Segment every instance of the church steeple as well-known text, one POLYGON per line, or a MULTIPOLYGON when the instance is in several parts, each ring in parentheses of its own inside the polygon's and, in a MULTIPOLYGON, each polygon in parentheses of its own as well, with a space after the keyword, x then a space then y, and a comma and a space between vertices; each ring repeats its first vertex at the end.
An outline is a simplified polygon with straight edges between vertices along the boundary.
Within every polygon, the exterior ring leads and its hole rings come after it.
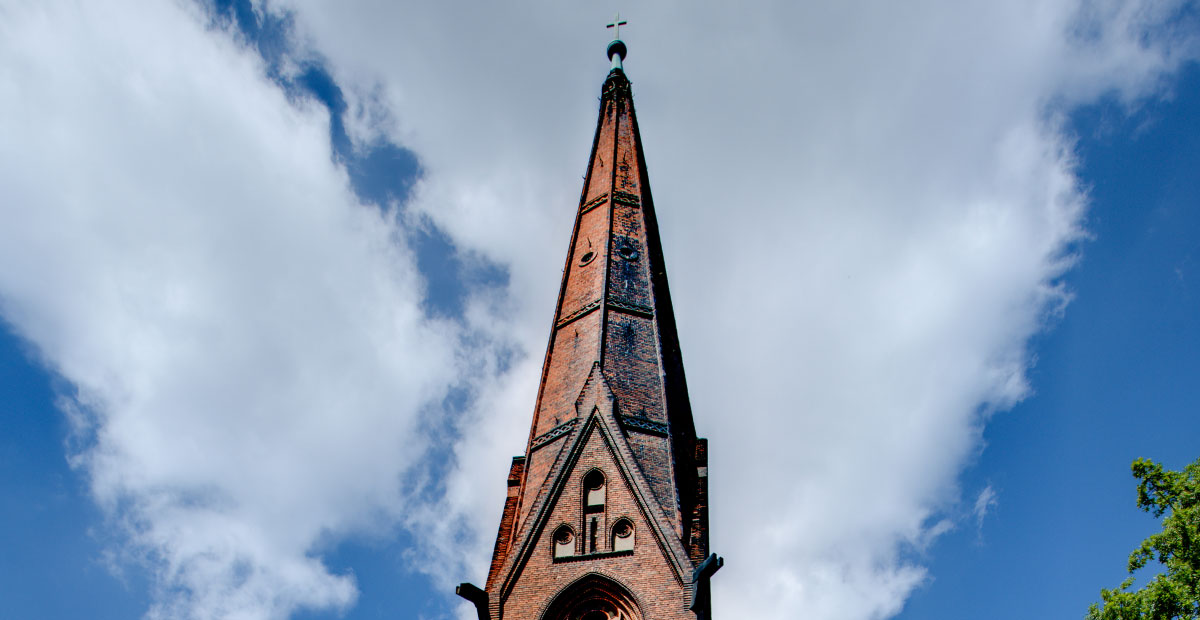
MULTIPOLYGON (((695 435, 655 214, 630 85, 622 65, 627 46, 617 37, 607 47, 612 66, 602 88, 597 126, 567 256, 525 455, 514 458, 509 477, 509 491, 485 591, 464 584, 459 593, 485 605, 492 618, 575 618, 580 605, 594 605, 612 618, 707 618, 707 577, 721 565, 715 557, 708 561, 707 484, 707 442, 695 435)), ((618 16, 610 27, 623 25, 618 16)))

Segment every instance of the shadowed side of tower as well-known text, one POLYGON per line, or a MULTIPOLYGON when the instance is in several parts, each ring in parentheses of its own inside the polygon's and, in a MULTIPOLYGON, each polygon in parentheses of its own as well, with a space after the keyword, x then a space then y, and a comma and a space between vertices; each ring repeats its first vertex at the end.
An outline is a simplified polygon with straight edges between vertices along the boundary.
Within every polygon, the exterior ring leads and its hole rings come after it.
POLYGON ((603 85, 596 131, 567 256, 525 455, 514 458, 508 479, 508 493, 485 589, 463 583, 458 592, 476 604, 481 618, 533 620, 695 619, 708 617, 708 577, 722 564, 718 557, 708 557, 707 442, 695 435, 655 214, 629 82, 622 67, 626 45, 618 39, 608 45, 613 67, 603 85))

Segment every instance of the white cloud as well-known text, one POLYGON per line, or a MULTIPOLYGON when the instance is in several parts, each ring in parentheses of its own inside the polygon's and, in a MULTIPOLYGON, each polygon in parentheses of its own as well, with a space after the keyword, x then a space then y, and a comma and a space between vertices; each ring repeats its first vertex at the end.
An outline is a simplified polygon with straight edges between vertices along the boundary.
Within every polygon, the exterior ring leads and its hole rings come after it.
MULTIPOLYGON (((958 512, 957 473, 980 447, 979 433, 988 416, 1029 395, 1027 340, 1070 300, 1058 279, 1075 261, 1087 198, 1075 179, 1072 138, 1060 126, 1061 113, 1110 92, 1131 103, 1158 93, 1176 67, 1196 54, 1196 34, 1169 27, 1178 2, 1029 2, 942 2, 919 6, 868 2, 733 4, 663 2, 640 6, 629 14, 627 69, 634 83, 699 431, 712 439, 713 547, 730 561, 716 581, 716 611, 723 617, 881 618, 895 613, 927 574, 911 554, 949 527, 942 515, 958 512)), ((601 26, 611 10, 549 2, 473 6, 469 16, 441 5, 363 3, 351 6, 289 0, 304 40, 327 55, 342 82, 391 106, 396 123, 376 128, 416 150, 428 171, 416 201, 464 249, 480 252, 511 269, 511 312, 495 318, 535 361, 541 354, 605 66, 601 26)), ((516 432, 500 447, 476 449, 483 431, 467 427, 459 452, 472 456, 451 480, 458 497, 483 496, 487 501, 451 502, 477 535, 457 553, 479 577, 498 515, 507 456, 522 449, 516 432)), ((479 418, 524 427, 533 403, 514 398, 480 407, 479 418)))
POLYGON ((191 3, 27 2, 0 6, 0 264, 0 307, 6 320, 74 390, 64 401, 85 438, 73 461, 87 474, 95 498, 128 542, 127 554, 147 560, 156 582, 154 618, 281 618, 300 608, 346 608, 356 600, 355 575, 330 573, 318 553, 347 533, 387 529, 405 509, 403 480, 425 448, 421 419, 467 369, 458 327, 426 319, 419 307, 423 284, 396 222, 354 199, 344 172, 332 163, 327 115, 320 106, 291 102, 265 78, 254 53, 238 47, 226 32, 205 29, 208 17, 191 3))
POLYGON ((973 508, 972 513, 976 521, 977 530, 981 532, 984 520, 991 510, 999 505, 998 495, 989 483, 977 496, 973 508))
MULTIPOLYGON (((331 574, 317 556, 323 545, 353 531, 403 523, 423 534, 415 554, 444 582, 482 578, 501 508, 508 458, 523 448, 562 259, 595 118, 609 7, 545 1, 519 4, 319 3, 281 2, 295 11, 301 52, 326 57, 357 115, 347 126, 359 142, 381 133, 416 151, 426 172, 414 204, 458 244, 509 268, 510 285, 471 297, 463 324, 432 322, 418 310, 423 284, 395 222, 357 204, 329 153, 326 121, 320 108, 288 102, 226 33, 206 30, 191 4, 5 3, 0 10, 0 211, 0 311, 79 392, 73 398, 94 438, 79 455, 95 494, 159 571, 158 616, 281 617, 300 607, 346 607, 355 597, 352 575, 331 574), (450 476, 416 499, 400 489, 427 443, 420 418, 460 379, 476 396, 458 431, 450 476), (519 354, 502 374, 490 357, 511 344, 519 354)), ((910 555, 948 529, 945 513, 960 502, 956 480, 989 414, 1027 396, 1028 338, 1069 299, 1056 280, 1071 265, 1086 202, 1073 174, 1072 145, 1054 113, 1113 91, 1128 103, 1156 94, 1179 63, 1196 54, 1196 39, 1164 26, 1176 2, 947 2, 917 7, 880 3, 655 3, 630 14, 626 40, 699 431, 711 439, 714 550, 730 560, 713 584, 719 617, 867 619, 892 615, 927 574, 910 555)))

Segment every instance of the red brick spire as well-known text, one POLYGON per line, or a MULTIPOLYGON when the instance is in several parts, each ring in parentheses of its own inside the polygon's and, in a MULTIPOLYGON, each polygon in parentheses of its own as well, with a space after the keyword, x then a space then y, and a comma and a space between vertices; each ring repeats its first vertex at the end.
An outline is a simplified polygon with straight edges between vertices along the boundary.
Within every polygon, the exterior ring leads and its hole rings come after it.
POLYGON ((569 248, 525 456, 515 458, 509 476, 509 491, 485 591, 459 592, 487 606, 492 618, 573 618, 588 605, 630 618, 696 619, 707 615, 707 578, 720 564, 715 559, 696 571, 708 554, 706 441, 695 436, 658 231, 629 81, 621 67, 626 45, 617 39, 607 49, 614 67, 604 82, 596 132, 569 248))

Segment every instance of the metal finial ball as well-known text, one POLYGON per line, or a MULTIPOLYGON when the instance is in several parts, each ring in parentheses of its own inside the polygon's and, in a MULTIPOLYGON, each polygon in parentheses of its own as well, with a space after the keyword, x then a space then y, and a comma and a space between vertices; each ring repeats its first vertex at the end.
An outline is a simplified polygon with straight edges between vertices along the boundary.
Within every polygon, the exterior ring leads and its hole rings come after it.
POLYGON ((625 43, 618 39, 617 39, 610 42, 607 48, 607 57, 611 60, 614 54, 619 55, 622 61, 624 60, 627 54, 627 49, 625 43))

